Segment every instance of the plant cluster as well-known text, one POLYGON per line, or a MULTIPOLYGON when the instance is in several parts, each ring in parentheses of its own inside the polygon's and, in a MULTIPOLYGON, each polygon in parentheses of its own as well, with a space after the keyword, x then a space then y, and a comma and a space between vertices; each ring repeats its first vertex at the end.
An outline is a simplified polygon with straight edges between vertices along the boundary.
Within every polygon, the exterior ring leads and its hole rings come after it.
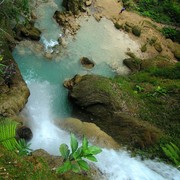
POLYGON ((24 139, 20 139, 18 142, 16 139, 16 131, 17 123, 14 121, 7 119, 0 121, 0 144, 2 144, 7 150, 11 151, 15 151, 20 155, 28 155, 30 153, 31 149, 29 148, 30 144, 27 144, 25 140, 24 139))
POLYGON ((171 142, 170 144, 165 144, 167 145, 161 146, 161 147, 164 153, 169 159, 170 160, 178 167, 180 167, 180 150, 176 145, 171 142))
POLYGON ((6 19, 13 20, 15 19, 17 21, 19 20, 19 16, 27 17, 27 16, 29 13, 29 1, 27 0, 18 0, 14 1, 10 0, 0 0, 0 9, 1 9, 0 13, 0 17, 4 18, 5 17, 6 19))
POLYGON ((78 147, 78 142, 75 136, 71 132, 71 143, 70 141, 71 147, 71 153, 69 147, 65 144, 61 144, 60 147, 60 152, 64 160, 64 161, 63 165, 56 169, 57 173, 64 173, 70 170, 71 170, 76 173, 80 172, 82 170, 86 171, 89 170, 89 166, 88 163, 82 158, 85 158, 92 161, 97 162, 97 160, 95 156, 93 156, 98 154, 102 151, 99 147, 93 146, 89 146, 87 140, 84 136, 82 142, 82 146, 78 147))

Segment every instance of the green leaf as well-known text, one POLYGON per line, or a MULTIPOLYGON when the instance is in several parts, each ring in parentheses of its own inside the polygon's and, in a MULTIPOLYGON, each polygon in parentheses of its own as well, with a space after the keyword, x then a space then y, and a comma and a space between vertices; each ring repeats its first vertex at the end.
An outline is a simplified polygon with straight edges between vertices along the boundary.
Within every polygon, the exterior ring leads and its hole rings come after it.
POLYGON ((98 154, 102 152, 101 148, 100 148, 96 146, 90 146, 88 149, 89 154, 93 154, 94 155, 98 154))
POLYGON ((66 161, 63 165, 57 168, 56 172, 62 174, 70 170, 72 166, 70 161, 66 161))
POLYGON ((69 156, 70 151, 67 145, 65 144, 61 144, 59 149, 62 156, 65 160, 67 160, 69 156))
POLYGON ((88 141, 86 137, 84 136, 83 135, 82 147, 84 152, 88 147, 88 141))
POLYGON ((72 132, 71 135, 71 145, 72 153, 73 153, 77 150, 78 146, 78 142, 76 138, 72 132))
POLYGON ((86 161, 82 160, 78 160, 77 162, 79 165, 81 169, 86 171, 90 169, 88 163, 86 161))
POLYGON ((97 162, 97 160, 95 156, 91 155, 88 155, 84 157, 92 161, 97 162))
POLYGON ((71 170, 76 173, 79 173, 81 170, 78 164, 76 163, 77 164, 72 164, 71 170))
POLYGON ((82 151, 82 147, 80 147, 77 149, 78 150, 73 153, 73 158, 76 160, 80 158, 81 158, 82 154, 81 156, 82 151))

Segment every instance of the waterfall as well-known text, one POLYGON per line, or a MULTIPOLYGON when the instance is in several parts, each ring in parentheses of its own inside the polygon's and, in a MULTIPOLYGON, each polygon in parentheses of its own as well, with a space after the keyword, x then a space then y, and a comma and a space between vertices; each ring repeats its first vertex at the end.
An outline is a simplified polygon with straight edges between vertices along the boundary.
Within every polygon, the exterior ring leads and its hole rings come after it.
MULTIPOLYGON (((54 155, 59 155, 59 146, 63 143, 69 144, 70 138, 69 133, 57 127, 52 123, 56 119, 62 119, 71 115, 71 106, 67 99, 68 92, 63 86, 63 81, 67 78, 71 78, 76 74, 82 74, 91 73, 98 74, 109 77, 113 77, 116 73, 121 74, 126 74, 128 71, 126 67, 122 65, 122 60, 128 56, 125 53, 130 46, 132 51, 133 52, 137 52, 140 46, 130 39, 127 34, 117 31, 113 26, 112 22, 106 19, 102 19, 99 23, 92 18, 81 19, 81 28, 74 39, 68 39, 68 44, 66 49, 64 49, 64 54, 51 61, 49 61, 40 54, 36 54, 37 52, 29 49, 28 46, 17 46, 13 53, 14 56, 24 78, 28 85, 31 94, 26 105, 21 114, 24 117, 26 125, 32 129, 33 134, 33 138, 30 143, 32 149, 42 148, 54 155), (79 60, 82 56, 89 57, 95 62, 95 67, 89 72, 80 65, 79 60)), ((180 179, 180 173, 177 169, 159 162, 148 160, 143 161, 137 158, 132 158, 127 151, 118 150, 120 151, 103 149, 103 152, 97 156, 98 161, 95 165, 102 171, 105 176, 105 179, 114 180, 152 180, 171 179, 176 180, 180 179)), ((52 52, 52 47, 58 44, 57 40, 60 34, 62 33, 59 27, 52 18, 53 14, 58 7, 54 1, 52 0, 47 3, 41 3, 35 11, 38 19, 35 25, 43 31, 41 41, 44 46, 46 51, 52 52)))

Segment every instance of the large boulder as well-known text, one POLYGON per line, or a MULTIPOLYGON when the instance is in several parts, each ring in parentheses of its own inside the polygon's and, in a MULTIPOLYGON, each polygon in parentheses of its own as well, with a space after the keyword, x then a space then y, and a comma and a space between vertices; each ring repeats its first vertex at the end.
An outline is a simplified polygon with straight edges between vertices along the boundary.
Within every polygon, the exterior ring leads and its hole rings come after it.
POLYGON ((148 147, 155 144, 159 139, 161 135, 161 131, 155 127, 144 121, 138 118, 133 117, 133 114, 139 113, 138 112, 137 104, 131 105, 127 100, 120 88, 118 84, 114 83, 109 79, 101 76, 91 75, 84 75, 78 83, 75 84, 69 92, 69 96, 74 105, 75 110, 74 116, 86 121, 95 123, 97 125, 104 131, 113 138, 120 144, 129 145, 134 147, 143 148, 148 147))
MULTIPOLYGON (((30 94, 29 90, 21 75, 18 67, 11 53, 9 46, 10 42, 9 42, 2 36, 0 36, 1 46, 1 55, 3 56, 3 60, 0 62, 3 63, 7 67, 11 67, 12 64, 13 66, 13 73, 11 73, 12 69, 7 69, 11 71, 5 75, 7 77, 0 78, 0 115, 5 116, 13 116, 19 113, 19 112, 24 106, 25 105, 30 94), (8 79, 8 83, 7 81, 8 79)), ((8 30, 5 31, 9 32, 8 30)))
POLYGON ((25 126, 20 126, 22 127, 18 127, 16 131, 16 137, 18 140, 21 139, 25 139, 27 141, 31 140, 32 136, 33 136, 32 132, 30 128, 25 126))

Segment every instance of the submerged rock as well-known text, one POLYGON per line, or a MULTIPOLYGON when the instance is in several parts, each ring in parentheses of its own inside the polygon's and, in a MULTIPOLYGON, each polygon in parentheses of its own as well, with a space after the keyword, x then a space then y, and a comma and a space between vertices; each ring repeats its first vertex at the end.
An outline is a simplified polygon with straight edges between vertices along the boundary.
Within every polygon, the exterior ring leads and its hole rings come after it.
POLYGON ((86 57, 82 57, 80 60, 81 63, 83 67, 90 69, 94 67, 94 65, 95 65, 93 61, 86 57))

